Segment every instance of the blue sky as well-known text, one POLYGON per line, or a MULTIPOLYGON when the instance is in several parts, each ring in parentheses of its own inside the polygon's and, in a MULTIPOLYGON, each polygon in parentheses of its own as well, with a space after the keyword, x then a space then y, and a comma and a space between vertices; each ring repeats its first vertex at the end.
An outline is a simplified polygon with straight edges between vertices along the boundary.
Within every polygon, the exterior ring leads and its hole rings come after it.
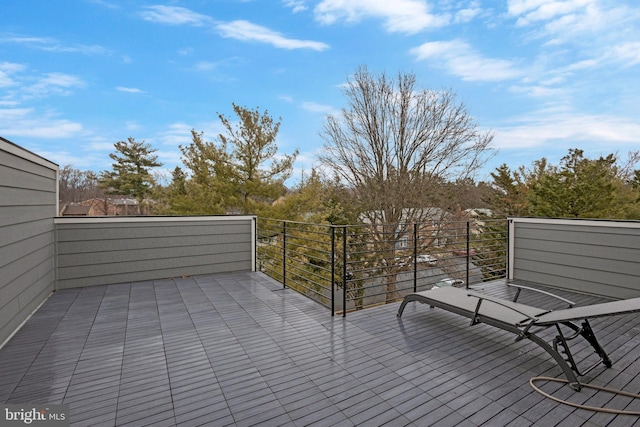
POLYGON ((69 164, 81 170, 108 170, 114 142, 131 137, 151 143, 168 171, 181 163, 178 146, 190 143, 190 130, 205 131, 205 138, 212 141, 222 130, 217 113, 233 118, 232 103, 267 110, 275 118, 283 118, 277 143, 282 154, 300 149, 294 180, 311 168, 323 142, 319 135, 324 117, 347 105, 340 88, 359 65, 366 65, 372 73, 415 72, 420 88, 453 89, 483 129, 494 130, 497 154, 477 179, 488 179, 488 173, 504 162, 514 168, 544 157, 555 163, 571 148, 581 148, 589 158, 613 152, 624 158, 629 151, 640 149, 640 6, 636 0, 520 0, 498 1, 440 0, 205 0, 156 2, 117 0, 4 0, 0 6, 0 135, 62 166, 69 164))

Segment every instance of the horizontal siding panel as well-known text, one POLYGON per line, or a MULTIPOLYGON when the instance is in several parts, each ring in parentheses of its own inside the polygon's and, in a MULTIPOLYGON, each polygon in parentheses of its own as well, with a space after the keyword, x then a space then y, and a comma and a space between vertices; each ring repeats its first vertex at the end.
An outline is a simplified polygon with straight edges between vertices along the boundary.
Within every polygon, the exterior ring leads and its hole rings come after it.
POLYGON ((23 315, 20 311, 19 304, 15 303, 10 303, 0 308, 0 345, 14 332, 27 317, 28 315, 23 315))
POLYGON ((618 280, 623 277, 630 277, 637 281, 640 276, 640 251, 629 251, 633 253, 627 255, 621 254, 620 257, 614 257, 606 258, 602 252, 598 253, 597 256, 587 256, 580 253, 571 253, 571 252, 559 253, 538 251, 527 249, 517 248, 519 262, 528 261, 539 262, 539 267, 544 268, 545 265, 557 265, 562 267, 567 271, 568 275, 602 273, 602 276, 611 274, 620 276, 615 278, 618 280))
POLYGON ((138 282, 152 280, 159 280, 170 278, 195 275, 212 274, 237 271, 246 271, 251 270, 251 264, 247 261, 234 261, 226 263, 199 265, 192 265, 185 269, 185 265, 181 265, 175 268, 167 268, 166 264, 162 264, 162 268, 146 271, 138 271, 134 273, 129 272, 117 274, 111 274, 93 277, 77 277, 58 281, 58 289, 62 289, 113 284, 138 282))
POLYGON ((637 221, 609 221, 551 220, 547 223, 542 219, 531 222, 520 222, 514 218, 513 245, 513 278, 575 291, 617 298, 640 297, 640 228, 637 221))
POLYGON ((111 239, 84 241, 72 241, 58 242, 58 247, 59 253, 71 255, 81 253, 108 252, 127 250, 139 250, 159 248, 176 248, 194 246, 218 245, 239 242, 250 242, 251 236, 245 233, 239 234, 232 235, 222 234, 214 235, 210 234, 196 235, 162 236, 163 237, 124 239, 111 239))
MULTIPOLYGON (((37 255, 34 255, 36 252, 48 247, 53 251, 54 245, 54 231, 45 232, 41 234, 26 237, 21 240, 5 246, 0 247, 0 269, 12 263, 23 264, 25 270, 30 269, 34 259, 40 261, 37 255)), ((47 252, 45 256, 51 256, 52 252, 47 252)))
POLYGON ((54 273, 52 267, 48 274, 38 278, 38 274, 33 274, 33 277, 25 277, 25 279, 31 279, 35 280, 29 286, 25 287, 23 282, 21 287, 23 291, 16 297, 8 301, 0 299, 0 344, 19 327, 22 323, 51 293, 54 287, 54 273), (6 301, 5 305, 1 304, 6 301))
POLYGON ((625 293, 632 292, 637 293, 638 278, 628 274, 604 271, 600 271, 596 269, 578 268, 570 269, 565 265, 553 263, 548 263, 518 259, 518 279, 526 281, 550 285, 551 286, 565 288, 577 291, 603 295, 613 292, 617 288, 624 289, 625 293))
POLYGON ((40 247, 35 249, 27 255, 20 258, 1 267, 2 275, 2 287, 7 284, 17 280, 21 281, 22 286, 28 286, 31 280, 38 278, 38 270, 42 264, 50 265, 51 269, 55 267, 54 256, 55 245, 52 241, 49 245, 40 247))
MULTIPOLYGON (((195 266, 210 265, 230 263, 242 263, 250 260, 250 253, 225 253, 214 256, 210 255, 205 255, 181 257, 172 257, 156 259, 150 259, 143 262, 138 260, 116 263, 84 265, 79 265, 62 267, 58 266, 58 281, 62 281, 76 277, 94 277, 128 273, 134 275, 139 272, 148 271, 160 271, 166 269, 175 269, 182 266, 185 269, 179 275, 185 274, 190 275, 188 268, 195 266)), ((159 276, 156 278, 167 277, 165 276, 159 276)), ((134 281, 132 278, 128 281, 134 281)))
POLYGON ((37 278, 34 278, 33 284, 18 295, 18 300, 21 308, 30 314, 54 289, 54 284, 55 278, 54 269, 49 265, 41 264, 38 269, 37 278))
POLYGON ((0 227, 14 226, 20 224, 21 224, 46 220, 49 225, 49 229, 53 229, 53 219, 52 215, 55 209, 52 205, 40 206, 7 206, 2 209, 2 215, 0 215, 0 227))
POLYGON ((47 178, 51 180, 56 180, 57 173, 52 164, 48 167, 33 162, 27 159, 3 150, 0 148, 0 165, 27 173, 31 175, 43 177, 47 178))
POLYGON ((520 280, 524 282, 529 282, 546 285, 557 289, 568 290, 580 293, 595 295, 605 296, 609 298, 622 299, 626 299, 639 297, 640 295, 636 288, 628 288, 604 284, 600 282, 584 281, 569 277, 563 276, 554 276, 549 274, 537 272, 525 272, 520 280))
POLYGON ((13 245, 24 245, 28 239, 32 239, 39 236, 45 235, 49 238, 47 244, 53 241, 54 239, 53 223, 51 219, 47 220, 39 220, 26 223, 21 223, 9 226, 0 227, 0 265, 2 265, 5 257, 1 255, 3 247, 11 253, 13 245))
POLYGON ((57 166, 0 138, 0 344, 38 307, 55 286, 55 232, 54 218, 56 214, 57 199, 57 166))
POLYGON ((51 210, 51 217, 53 218, 56 214, 56 194, 55 189, 52 191, 41 190, 43 191, 19 189, 0 185, 0 207, 9 206, 48 206, 51 210))
POLYGON ((202 234, 213 235, 248 234, 248 225, 229 221, 205 225, 201 222, 186 223, 182 222, 171 223, 161 222, 93 224, 58 224, 58 243, 98 240, 111 240, 146 239, 148 238, 165 237, 197 236, 202 234))
MULTIPOLYGON (((635 262, 640 259, 640 249, 636 248, 623 247, 598 245, 556 241, 530 240, 520 238, 517 239, 515 248, 517 251, 538 251, 548 253, 554 256, 564 256, 565 253, 587 258, 609 260, 617 260, 635 262)), ((523 257, 525 252, 522 252, 523 257)))
POLYGON ((196 256, 209 256, 212 263, 221 256, 227 254, 245 254, 250 255, 251 251, 250 240, 245 242, 226 243, 203 245, 195 245, 183 246, 175 248, 171 247, 165 247, 111 251, 65 254, 59 253, 57 258, 58 262, 58 268, 61 270, 69 266, 94 266, 115 264, 114 268, 129 262, 143 262, 151 260, 170 260, 173 258, 180 258, 196 256))
POLYGON ((161 217, 142 221, 138 218, 130 222, 126 219, 105 218, 103 222, 75 220, 71 223, 57 218, 57 244, 58 254, 57 285, 59 289, 82 286, 117 283, 126 283, 187 275, 245 270, 252 270, 253 253, 252 228, 254 224, 252 217, 235 220, 228 217, 194 220, 174 219, 161 217))
POLYGON ((556 228, 546 229, 523 227, 518 227, 516 236, 519 240, 535 242, 563 242, 584 245, 604 246, 626 248, 640 248, 640 230, 636 229, 622 229, 618 228, 604 229, 602 227, 587 229, 584 227, 578 227, 581 229, 570 231, 556 228))
POLYGON ((28 190, 41 190, 48 187, 55 186, 56 180, 55 172, 51 171, 54 176, 44 176, 17 169, 13 165, 9 166, 3 165, 0 161, 0 182, 2 182, 4 186, 28 190))

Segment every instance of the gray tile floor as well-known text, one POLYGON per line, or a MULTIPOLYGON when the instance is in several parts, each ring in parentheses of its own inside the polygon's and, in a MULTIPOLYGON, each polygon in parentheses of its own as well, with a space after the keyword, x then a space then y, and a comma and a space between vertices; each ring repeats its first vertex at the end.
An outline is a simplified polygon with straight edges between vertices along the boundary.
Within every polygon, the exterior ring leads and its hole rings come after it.
MULTIPOLYGON (((272 426, 430 426, 519 426, 528 425, 553 426, 627 426, 639 423, 637 417, 597 413, 555 403, 532 391, 527 381, 537 375, 561 376, 560 370, 545 353, 529 341, 515 343, 511 334, 483 325, 470 327, 467 319, 415 303, 408 306, 402 319, 396 319, 397 303, 332 318, 326 309, 259 273, 246 272, 57 291, 0 352, 0 401, 7 403, 69 403, 72 425, 139 426, 259 425, 272 426)), ((639 393, 640 317, 636 314, 596 320, 591 324, 614 362, 613 369, 597 368, 583 381, 639 393)), ((640 402, 586 390, 576 394, 567 388, 550 384, 546 386, 562 397, 582 403, 640 410, 640 402)), ((508 292, 502 283, 484 284, 484 291, 496 294, 508 292)), ((594 302, 594 297, 573 296, 583 303, 594 302)))

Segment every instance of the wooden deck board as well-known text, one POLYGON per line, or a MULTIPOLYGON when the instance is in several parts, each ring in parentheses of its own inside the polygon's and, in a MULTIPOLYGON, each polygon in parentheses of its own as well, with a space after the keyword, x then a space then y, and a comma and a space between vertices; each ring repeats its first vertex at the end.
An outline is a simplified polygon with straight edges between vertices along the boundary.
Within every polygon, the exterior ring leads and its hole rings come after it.
MULTIPOLYGON (((245 272, 57 291, 0 352, 0 401, 7 403, 69 403, 73 425, 411 425, 418 426, 437 425, 629 425, 638 420, 633 417, 598 414, 549 401, 533 391, 527 383, 530 377, 545 375, 561 377, 561 371, 544 351, 527 340, 516 343, 512 334, 482 324, 470 328, 468 319, 420 304, 409 304, 401 320, 395 316, 399 303, 395 303, 334 317, 324 308, 261 274, 245 272)), ((593 320, 593 329, 615 364, 611 369, 598 368, 582 380, 596 384, 640 392, 640 317, 634 314, 593 320)), ((576 392, 549 384, 558 394, 583 403, 639 408, 640 402, 589 392, 576 392)), ((501 282, 482 284, 482 291, 507 298, 514 293, 501 282)), ((521 294, 520 301, 533 305, 553 304, 542 296, 521 294)), ((565 292, 561 295, 585 305, 597 301, 596 297, 565 292)), ((585 345, 577 345, 578 355, 591 351, 585 345)))

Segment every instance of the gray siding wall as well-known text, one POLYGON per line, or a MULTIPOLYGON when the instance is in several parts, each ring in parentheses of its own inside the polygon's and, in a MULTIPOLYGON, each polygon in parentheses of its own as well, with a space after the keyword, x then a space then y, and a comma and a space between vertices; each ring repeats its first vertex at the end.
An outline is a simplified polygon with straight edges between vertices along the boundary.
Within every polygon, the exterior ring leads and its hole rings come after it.
POLYGON ((588 293, 617 298, 625 298, 640 297, 640 221, 614 221, 555 219, 513 218, 510 221, 510 278, 588 293))
POLYGON ((58 166, 15 145, 0 137, 0 346, 47 297, 54 290, 55 276, 55 244, 54 219, 57 209, 57 180, 58 166))
POLYGON ((56 218, 57 246, 57 289, 150 280, 190 275, 253 270, 254 264, 254 244, 255 216, 210 217, 118 217, 56 218))

